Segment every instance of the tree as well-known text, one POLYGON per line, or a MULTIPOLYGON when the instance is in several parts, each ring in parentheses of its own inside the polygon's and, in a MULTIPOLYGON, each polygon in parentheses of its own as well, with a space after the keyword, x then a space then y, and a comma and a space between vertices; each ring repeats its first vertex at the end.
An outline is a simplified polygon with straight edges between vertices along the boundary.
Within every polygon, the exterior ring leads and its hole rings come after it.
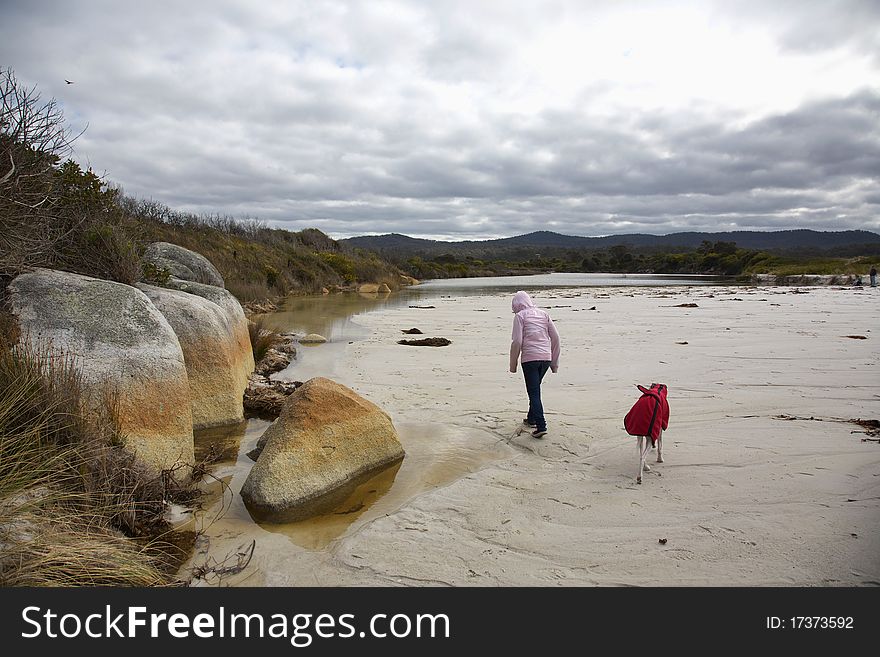
POLYGON ((53 267, 132 284, 141 276, 137 243, 124 225, 124 215, 119 202, 119 193, 90 170, 84 171, 74 161, 67 159, 77 136, 72 134, 55 99, 43 102, 35 87, 26 87, 19 83, 11 68, 0 69, 0 277, 12 277, 28 266, 53 267))
POLYGON ((625 270, 633 261, 633 256, 629 251, 628 246, 620 244, 622 245, 615 245, 609 248, 609 253, 612 267, 615 269, 621 269, 625 270))
POLYGON ((2 68, 0 72, 0 275, 12 275, 26 264, 46 264, 43 257, 52 252, 52 245, 59 236, 59 231, 51 219, 58 203, 55 172, 58 163, 71 152, 74 137, 64 122, 63 113, 54 98, 44 102, 35 87, 24 87, 16 78, 11 68, 2 68))

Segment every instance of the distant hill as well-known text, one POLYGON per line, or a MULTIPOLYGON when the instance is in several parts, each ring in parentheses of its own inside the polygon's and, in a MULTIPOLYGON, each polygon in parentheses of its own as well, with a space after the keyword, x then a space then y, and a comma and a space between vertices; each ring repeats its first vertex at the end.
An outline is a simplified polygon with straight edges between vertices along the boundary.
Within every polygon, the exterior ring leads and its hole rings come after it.
POLYGON ((880 234, 861 230, 834 231, 828 232, 799 229, 769 232, 756 231, 708 232, 683 232, 664 235, 628 234, 599 237, 587 237, 568 235, 547 231, 539 231, 513 237, 492 240, 447 242, 415 238, 399 234, 372 236, 362 236, 339 240, 341 244, 378 252, 430 256, 445 254, 484 256, 525 248, 531 249, 540 248, 598 250, 620 245, 645 250, 679 248, 689 249, 696 248, 704 242, 734 242, 740 248, 777 251, 808 251, 825 252, 840 248, 880 245, 880 234))

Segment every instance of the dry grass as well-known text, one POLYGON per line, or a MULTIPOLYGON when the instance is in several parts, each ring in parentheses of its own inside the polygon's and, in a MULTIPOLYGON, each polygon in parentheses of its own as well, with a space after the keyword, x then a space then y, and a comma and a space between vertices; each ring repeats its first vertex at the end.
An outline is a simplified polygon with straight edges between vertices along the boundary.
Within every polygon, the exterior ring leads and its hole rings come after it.
POLYGON ((166 500, 191 496, 191 489, 181 488, 167 472, 154 477, 140 467, 125 446, 116 421, 112 396, 96 400, 85 394, 75 362, 63 355, 41 352, 27 346, 0 349, 0 584, 33 586, 108 585, 149 586, 175 584, 169 562, 179 562, 183 548, 174 548, 167 523, 162 518, 166 500))
POLYGON ((262 317, 257 317, 256 321, 251 319, 248 323, 249 334, 253 352, 254 362, 259 363, 265 356, 268 350, 277 344, 280 340, 280 336, 266 327, 262 317))

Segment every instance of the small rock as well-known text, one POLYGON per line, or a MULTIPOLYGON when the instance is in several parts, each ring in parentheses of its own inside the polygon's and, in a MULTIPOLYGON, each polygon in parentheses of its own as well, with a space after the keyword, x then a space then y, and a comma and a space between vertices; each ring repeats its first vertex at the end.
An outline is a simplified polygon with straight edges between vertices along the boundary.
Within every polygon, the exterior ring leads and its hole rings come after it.
POLYGON ((661 544, 665 545, 667 542, 667 538, 660 538, 658 542, 661 544))
POLYGON ((283 352, 274 348, 269 348, 255 368, 256 373, 262 375, 268 375, 283 370, 288 367, 292 359, 291 354, 283 352))
POLYGON ((422 334, 423 332, 417 328, 412 328, 410 329, 402 330, 403 333, 408 334, 422 334))
POLYGON ((293 391, 303 384, 298 381, 274 381, 265 376, 254 373, 250 376, 247 388, 244 393, 244 409, 247 417, 258 417, 263 419, 272 420, 278 417, 284 402, 293 391))
POLYGON ((320 344, 328 342, 326 338, 318 334, 311 333, 299 339, 300 344, 320 344))

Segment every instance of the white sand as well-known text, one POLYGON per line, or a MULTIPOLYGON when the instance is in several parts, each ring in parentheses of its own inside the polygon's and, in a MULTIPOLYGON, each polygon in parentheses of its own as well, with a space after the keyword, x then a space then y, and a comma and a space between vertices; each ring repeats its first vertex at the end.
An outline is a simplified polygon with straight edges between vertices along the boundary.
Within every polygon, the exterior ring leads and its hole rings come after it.
MULTIPOLYGON (((859 426, 833 419, 880 418, 880 331, 875 330, 880 289, 802 288, 804 295, 785 287, 739 288, 585 288, 537 293, 534 301, 551 312, 562 336, 563 352, 559 374, 548 373, 542 390, 550 433, 541 441, 518 431, 528 405, 521 373, 507 373, 512 296, 432 298, 435 309, 395 308, 357 317, 373 331, 367 340, 350 344, 335 378, 390 412, 408 450, 409 484, 396 485, 325 549, 307 549, 293 542, 281 529, 246 526, 240 504, 207 531, 203 547, 215 560, 255 537, 258 543, 251 568, 226 583, 252 585, 448 584, 453 585, 824 585, 880 585, 880 444, 867 441, 859 426), (664 460, 636 486, 636 441, 624 433, 621 420, 638 396, 634 383, 669 385, 670 425, 664 437, 664 460), (453 342, 442 348, 400 346, 401 329, 413 327, 453 342), (439 453, 446 473, 426 483, 420 474, 439 453), (486 458, 472 458, 457 471, 446 444, 486 458), (789 421, 779 415, 817 419, 789 421), (691 301, 697 308, 673 307, 691 301)), ((244 479, 238 474, 229 481, 235 491, 244 479)))

